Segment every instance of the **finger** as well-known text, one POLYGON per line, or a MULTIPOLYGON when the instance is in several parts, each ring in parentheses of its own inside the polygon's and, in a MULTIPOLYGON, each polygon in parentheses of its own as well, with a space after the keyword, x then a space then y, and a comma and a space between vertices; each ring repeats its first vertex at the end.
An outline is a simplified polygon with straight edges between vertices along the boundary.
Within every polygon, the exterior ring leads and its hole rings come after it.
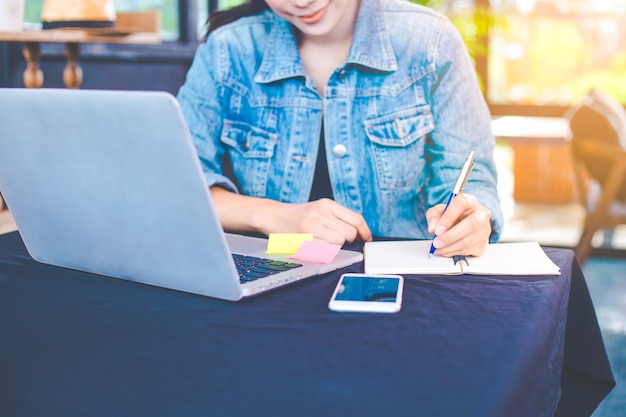
POLYGON ((306 218, 303 218, 301 224, 307 225, 304 229, 313 230, 315 238, 331 243, 340 244, 347 242, 352 242, 358 238, 365 240, 371 240, 371 233, 363 217, 357 213, 354 212, 329 199, 321 199, 311 203, 306 203, 302 206, 309 207, 305 214, 306 218))
POLYGON ((365 231, 361 231, 353 226, 338 219, 326 219, 314 233, 314 238, 335 244, 341 244, 353 242, 358 238, 365 240, 371 240, 371 233, 365 224, 365 231))
POLYGON ((336 218, 346 225, 350 226, 350 235, 346 237, 352 238, 348 241, 354 241, 357 237, 364 241, 368 241, 372 239, 371 231, 362 215, 351 210, 336 203, 332 207, 332 211, 336 218))
POLYGON ((471 213, 449 230, 436 238, 433 243, 437 249, 437 254, 444 256, 450 256, 458 254, 480 256, 486 249, 491 231, 490 216, 489 210, 479 205, 479 208, 471 213))
MULTIPOLYGON (((436 235, 432 243, 436 250, 435 254, 442 256, 449 256, 461 254, 469 254, 467 251, 468 247, 468 243, 464 241, 468 239, 466 236, 462 236, 459 238, 452 235, 445 233, 440 234, 442 235, 436 235)), ((457 231, 456 226, 453 230, 457 231)))
POLYGON ((326 227, 322 227, 313 232, 314 236, 313 240, 320 242, 333 244, 342 245, 348 242, 344 234, 338 232, 334 229, 326 227))
POLYGON ((445 210, 445 204, 439 204, 429 208, 426 212, 426 216, 429 233, 434 233, 436 226, 445 210))
POLYGON ((447 257, 451 257, 457 255, 469 255, 468 248, 466 247, 467 243, 462 239, 450 243, 440 248, 436 249, 435 253, 439 256, 447 257))
POLYGON ((470 243, 470 239, 463 239, 436 251, 437 255, 445 257, 450 257, 458 255, 469 256, 481 256, 486 250, 488 244, 487 240, 482 241, 478 242, 470 243))
POLYGON ((329 243, 342 244, 349 242, 353 242, 357 238, 358 234, 356 228, 340 220, 335 218, 336 219, 328 219, 321 225, 322 233, 326 236, 332 237, 332 240, 329 240, 329 243))
POLYGON ((451 228, 463 218, 465 213, 477 207, 478 203, 476 197, 470 194, 462 193, 453 198, 445 211, 441 216, 436 226, 434 231, 436 235, 441 235, 451 228))
POLYGON ((332 220, 330 224, 327 224, 328 227, 333 229, 344 236, 346 242, 354 242, 357 238, 366 241, 372 240, 372 234, 364 219, 351 219, 347 221, 337 217, 336 219, 332 220))

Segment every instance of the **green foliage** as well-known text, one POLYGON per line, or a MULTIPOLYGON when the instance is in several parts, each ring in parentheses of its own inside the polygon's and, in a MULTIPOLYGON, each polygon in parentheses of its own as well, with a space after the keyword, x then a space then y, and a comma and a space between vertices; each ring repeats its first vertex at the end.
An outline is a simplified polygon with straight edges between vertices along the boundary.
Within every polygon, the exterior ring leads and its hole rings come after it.
POLYGON ((224 10, 229 9, 244 3, 246 1, 244 0, 219 0, 218 5, 219 10, 224 10))
MULTIPOLYGON (((502 17, 498 16, 486 7, 473 7, 457 10, 446 7, 450 2, 446 0, 409 0, 413 3, 420 4, 441 12, 447 15, 459 32, 464 42, 470 56, 475 64, 477 58, 486 57, 488 50, 487 41, 487 37, 491 28, 496 27, 506 27, 506 20, 502 17)), ((480 74, 477 73, 479 82, 484 91, 484 84, 480 74)))
POLYGON ((30 23, 41 23, 41 16, 43 5, 44 0, 29 0, 25 2, 24 21, 30 23))
POLYGON ((486 7, 471 7, 457 10, 446 6, 451 2, 444 0, 409 0, 413 3, 420 4, 437 10, 447 15, 460 33, 472 58, 476 58, 487 54, 487 47, 485 41, 491 28, 496 27, 506 27, 506 20, 502 17, 497 15, 486 7))
POLYGON ((445 0, 410 0, 411 2, 435 9, 437 9, 441 6, 445 4, 445 0))

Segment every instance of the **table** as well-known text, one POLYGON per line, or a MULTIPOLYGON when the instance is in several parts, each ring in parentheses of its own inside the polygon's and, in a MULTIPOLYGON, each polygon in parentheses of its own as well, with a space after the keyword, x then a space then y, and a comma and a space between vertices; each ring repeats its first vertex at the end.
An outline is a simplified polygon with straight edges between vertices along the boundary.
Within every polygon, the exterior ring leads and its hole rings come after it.
POLYGON ((390 315, 329 312, 327 303, 340 273, 363 270, 361 264, 236 303, 218 300, 41 264, 29 258, 17 231, 0 237, 0 415, 39 416, 60 415, 67 416, 296 416, 552 416, 558 404, 557 416, 589 416, 615 384, 589 294, 580 268, 571 250, 546 248, 547 254, 563 269, 561 277, 407 276, 402 312, 390 315))
POLYGON ((514 183, 513 196, 516 201, 527 203, 573 203, 577 198, 577 192, 574 165, 567 140, 570 131, 567 119, 558 117, 503 116, 494 119, 492 123, 492 130, 495 137, 510 144, 513 151, 513 167, 514 183))
POLYGON ((26 30, 14 32, 0 32, 0 42, 19 42, 24 44, 23 54, 26 64, 23 76, 24 85, 28 88, 38 88, 42 86, 44 81, 44 76, 38 64, 41 51, 40 43, 64 43, 67 62, 63 75, 63 79, 67 88, 79 88, 82 82, 82 70, 79 64, 81 43, 113 43, 136 44, 157 44, 161 42, 160 33, 160 11, 148 11, 146 12, 134 12, 118 13, 116 17, 117 28, 109 29, 75 29, 26 30))

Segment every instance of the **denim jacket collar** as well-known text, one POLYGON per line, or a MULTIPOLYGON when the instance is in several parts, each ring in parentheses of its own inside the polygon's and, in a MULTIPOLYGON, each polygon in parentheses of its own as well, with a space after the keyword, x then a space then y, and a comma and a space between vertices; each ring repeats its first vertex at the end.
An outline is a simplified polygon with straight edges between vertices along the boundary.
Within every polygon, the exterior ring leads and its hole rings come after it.
MULTIPOLYGON (((387 29, 382 14, 374 10, 380 7, 379 0, 361 0, 361 4, 358 14, 351 48, 346 62, 385 72, 392 72, 397 70, 398 66, 387 29)), ((263 60, 254 78, 256 82, 267 83, 292 77, 305 76, 305 72, 300 59, 296 38, 289 22, 277 16, 270 10, 266 12, 271 15, 275 21, 269 37, 269 41, 265 50, 263 60)))
POLYGON ((272 28, 264 53, 263 59, 258 71, 254 78, 255 82, 264 83, 268 83, 287 78, 300 76, 304 76, 305 72, 300 59, 296 38, 289 22, 277 16, 271 10, 264 13, 269 14, 275 22, 272 28))
POLYGON ((379 9, 382 7, 379 0, 361 0, 361 5, 358 15, 352 44, 347 61, 373 69, 385 72, 393 72, 397 70, 398 66, 393 48, 391 42, 389 33, 384 20, 384 15, 379 9))

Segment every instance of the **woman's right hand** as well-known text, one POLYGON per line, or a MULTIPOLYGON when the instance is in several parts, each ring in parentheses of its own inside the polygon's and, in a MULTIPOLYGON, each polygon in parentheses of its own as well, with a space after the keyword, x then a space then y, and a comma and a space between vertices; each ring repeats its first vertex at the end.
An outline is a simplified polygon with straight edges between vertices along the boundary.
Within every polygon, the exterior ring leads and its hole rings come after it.
POLYGON ((274 233, 313 233, 314 240, 342 245, 359 239, 365 241, 372 240, 371 232, 362 216, 330 199, 321 199, 316 201, 298 204, 280 202, 273 200, 239 195, 218 187, 211 187, 211 193, 222 225, 226 230, 249 231, 257 231, 265 234, 274 233))

